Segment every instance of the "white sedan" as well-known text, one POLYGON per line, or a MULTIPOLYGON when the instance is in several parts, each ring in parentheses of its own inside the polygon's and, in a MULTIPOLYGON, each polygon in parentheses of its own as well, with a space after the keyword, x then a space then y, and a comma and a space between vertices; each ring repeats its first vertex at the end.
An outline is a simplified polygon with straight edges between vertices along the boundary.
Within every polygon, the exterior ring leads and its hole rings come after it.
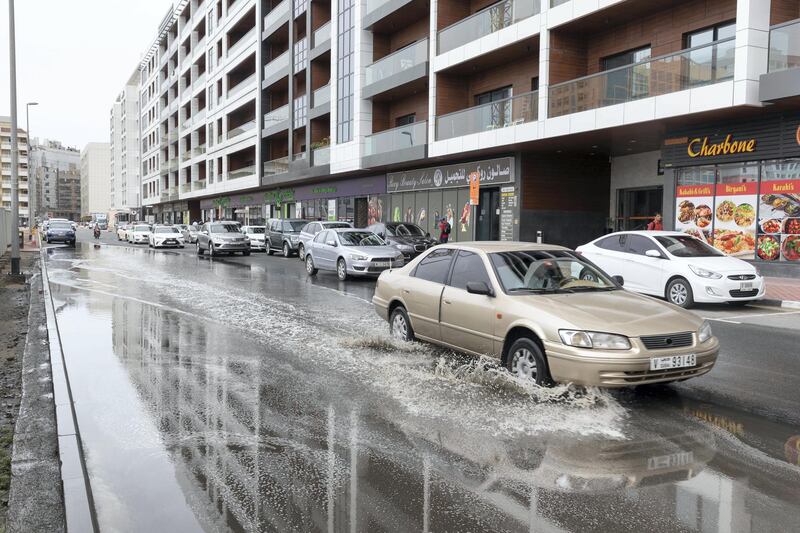
POLYGON ((251 250, 255 250, 266 251, 266 226, 251 226, 242 226, 240 230, 242 234, 246 235, 250 240, 251 250))
POLYGON ((177 247, 184 248, 184 238, 180 230, 173 226, 161 226, 155 225, 149 235, 149 246, 153 248, 170 247, 177 247))
POLYGON ((727 256, 701 240, 685 233, 662 231, 633 231, 615 233, 601 237, 575 249, 610 275, 623 277, 625 289, 663 298, 676 305, 687 308, 698 302, 706 303, 725 302, 735 305, 744 305, 749 302, 763 298, 765 293, 765 282, 753 265, 737 258, 727 256))
POLYGON ((119 241, 127 240, 127 230, 131 227, 127 224, 122 224, 117 227, 116 233, 117 231, 117 236, 119 241))
POLYGON ((129 227, 126 233, 126 238, 129 243, 136 244, 149 244, 150 231, 151 229, 149 225, 145 224, 136 224, 129 227))

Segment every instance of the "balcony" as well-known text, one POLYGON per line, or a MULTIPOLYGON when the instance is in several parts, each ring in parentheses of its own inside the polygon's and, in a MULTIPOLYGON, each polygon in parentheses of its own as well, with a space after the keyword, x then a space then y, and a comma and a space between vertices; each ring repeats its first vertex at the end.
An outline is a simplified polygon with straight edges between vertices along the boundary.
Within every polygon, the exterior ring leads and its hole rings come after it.
POLYGON ((331 91, 329 83, 324 86, 319 88, 313 91, 312 98, 312 105, 314 109, 325 104, 330 103, 330 95, 331 91))
POLYGON ((227 135, 227 139, 231 139, 244 134, 252 130, 256 127, 256 120, 253 120, 246 122, 235 128, 228 131, 227 135))
POLYGON ((421 80, 427 76, 428 70, 428 39, 423 39, 396 51, 391 54, 376 61, 365 68, 366 83, 362 93, 366 99, 392 90, 415 81, 421 80))
POLYGON ((169 132, 168 137, 168 142, 172 143, 173 142, 177 141, 178 137, 178 130, 174 130, 169 132))
POLYGON ((254 88, 254 83, 256 79, 256 73, 253 73, 233 87, 228 89, 227 96, 228 100, 234 99, 240 95, 247 90, 254 88))
POLYGON ((800 19, 773 27, 770 31, 768 61, 768 73, 761 75, 759 84, 760 98, 761 102, 771 102, 800 95, 800 19))
POLYGON ((385 33, 394 33, 400 28, 405 28, 428 16, 430 9, 429 2, 425 0, 367 0, 366 7, 362 20, 363 29, 385 33))
POLYGON ((364 158, 364 166, 369 167, 422 159, 426 157, 427 137, 427 121, 422 121, 379 132, 365 137, 364 158))
POLYGON ((206 181, 204 180, 200 180, 192 182, 192 189, 193 191, 202 190, 206 188, 206 181))
POLYGON ((169 201, 170 197, 169 189, 168 189, 161 191, 160 197, 160 201, 164 202, 169 201))
POLYGON ((203 144, 196 147, 192 150, 193 154, 194 157, 203 156, 206 152, 206 146, 207 145, 203 144))
POLYGON ((201 88, 203 88, 205 84, 206 77, 206 73, 205 72, 201 74, 195 79, 195 80, 192 85, 192 89, 194 93, 195 92, 201 88))
POLYGON ((180 193, 187 193, 191 192, 192 188, 192 184, 190 183, 184 183, 180 185, 180 193))
POLYGON ((330 162, 330 147, 328 146, 317 148, 312 150, 312 166, 319 166, 328 165, 330 162))
POLYGON ((290 57, 289 51, 287 50, 264 66, 264 73, 265 87, 270 85, 288 73, 290 57), (282 72, 286 69, 286 73, 282 72))
POLYGON ((538 117, 538 91, 533 91, 502 100, 496 101, 443 115, 436 117, 436 140, 438 141, 471 134, 483 132, 536 121, 538 117))
POLYGON ((488 7, 438 32, 437 41, 437 53, 442 54, 467 44, 475 40, 498 31, 522 20, 540 13, 540 0, 506 0, 488 7))
POLYGON ((254 26, 231 47, 228 49, 227 56, 228 60, 233 57, 238 53, 248 44, 252 44, 253 38, 256 33, 256 27, 254 26))
POLYGON ((288 19, 288 15, 290 10, 290 0, 284 0, 268 13, 264 18, 264 23, 265 35, 271 34, 274 29, 288 19))
POLYGON ((288 127, 289 111, 289 107, 288 104, 264 114, 264 122, 263 127, 265 131, 265 136, 271 135, 288 127))
POLYGON ((191 150, 187 150, 182 153, 181 160, 183 162, 189 161, 192 157, 192 153, 191 150))
POLYGON ((326 42, 329 42, 331 38, 331 23, 330 21, 325 24, 313 32, 312 43, 312 48, 316 48, 326 42))
POLYGON ((256 171, 255 164, 235 170, 229 171, 228 176, 228 180, 238 179, 254 175, 256 171))
POLYGON ((691 89, 733 79, 734 71, 735 39, 728 39, 610 70, 550 86, 548 94, 548 119, 575 113, 691 89))
POLYGON ((268 161, 263 164, 263 172, 264 176, 271 176, 281 174, 288 172, 289 164, 289 157, 288 156, 280 158, 274 160, 268 161))

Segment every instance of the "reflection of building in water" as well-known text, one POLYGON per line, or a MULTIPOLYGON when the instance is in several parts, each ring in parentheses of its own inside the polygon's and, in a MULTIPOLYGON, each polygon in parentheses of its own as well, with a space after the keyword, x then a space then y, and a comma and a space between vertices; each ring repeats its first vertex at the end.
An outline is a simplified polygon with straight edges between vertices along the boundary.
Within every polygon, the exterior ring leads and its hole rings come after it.
POLYGON ((405 414, 400 418, 378 407, 356 406, 347 391, 292 368, 298 357, 271 352, 230 328, 176 312, 118 299, 114 300, 114 348, 158 426, 187 501, 206 528, 257 531, 485 531, 489 530, 582 531, 613 531, 636 516, 648 516, 663 529, 679 529, 747 531, 751 524, 773 524, 772 509, 783 507, 790 517, 791 505, 763 497, 763 487, 736 479, 736 471, 721 475, 712 467, 719 439, 701 423, 663 423, 643 436, 621 441, 588 438, 547 443, 539 439, 508 439, 465 433, 455 419, 450 426, 405 414))

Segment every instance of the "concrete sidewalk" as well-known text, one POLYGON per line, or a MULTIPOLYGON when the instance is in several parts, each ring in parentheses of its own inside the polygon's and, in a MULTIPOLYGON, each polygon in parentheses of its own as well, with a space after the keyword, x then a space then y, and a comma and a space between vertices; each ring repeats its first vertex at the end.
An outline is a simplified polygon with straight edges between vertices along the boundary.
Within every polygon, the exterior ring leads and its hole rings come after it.
POLYGON ((776 304, 780 302, 783 307, 795 307, 800 308, 800 279, 794 278, 764 277, 767 287, 765 299, 776 304))

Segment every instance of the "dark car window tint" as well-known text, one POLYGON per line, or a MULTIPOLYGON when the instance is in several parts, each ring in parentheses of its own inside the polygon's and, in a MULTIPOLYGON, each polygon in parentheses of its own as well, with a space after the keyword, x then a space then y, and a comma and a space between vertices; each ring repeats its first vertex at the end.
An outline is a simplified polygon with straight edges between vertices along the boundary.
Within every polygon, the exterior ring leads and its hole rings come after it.
POLYGON ((440 249, 432 252, 419 263, 415 270, 414 277, 438 283, 444 283, 454 254, 454 249, 440 249))
POLYGON ((453 287, 466 290, 466 286, 468 282, 484 282, 488 287, 492 286, 482 259, 478 254, 470 252, 461 251, 457 256, 449 285, 453 287))
POLYGON ((629 235, 627 240, 628 252, 639 255, 645 255, 646 250, 658 249, 657 245, 648 238, 640 235, 629 235))
POLYGON ((627 235, 615 235, 607 237, 597 242, 596 245, 601 248, 612 251, 623 252, 625 251, 625 243, 627 235))

